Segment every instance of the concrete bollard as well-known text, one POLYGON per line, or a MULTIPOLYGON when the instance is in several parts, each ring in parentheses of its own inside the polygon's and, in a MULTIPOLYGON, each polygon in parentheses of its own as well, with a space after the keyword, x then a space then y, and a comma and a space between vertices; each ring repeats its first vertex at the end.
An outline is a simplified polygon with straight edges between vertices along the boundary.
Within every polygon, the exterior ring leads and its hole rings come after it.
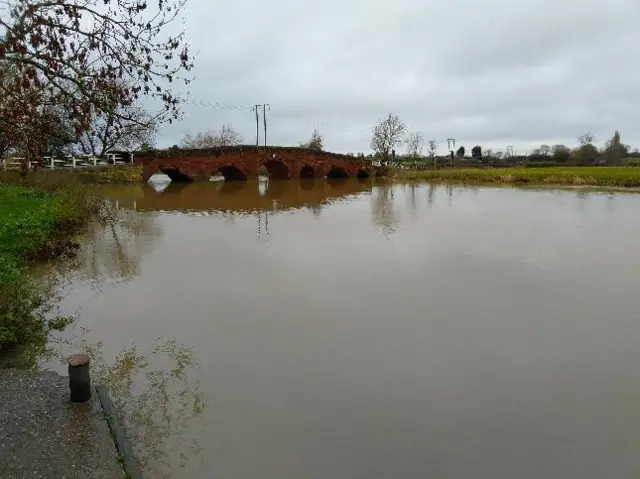
POLYGON ((88 401, 91 397, 91 390, 89 370, 90 357, 85 354, 77 354, 70 357, 68 363, 68 368, 70 391, 70 396, 71 402, 79 403, 88 401))

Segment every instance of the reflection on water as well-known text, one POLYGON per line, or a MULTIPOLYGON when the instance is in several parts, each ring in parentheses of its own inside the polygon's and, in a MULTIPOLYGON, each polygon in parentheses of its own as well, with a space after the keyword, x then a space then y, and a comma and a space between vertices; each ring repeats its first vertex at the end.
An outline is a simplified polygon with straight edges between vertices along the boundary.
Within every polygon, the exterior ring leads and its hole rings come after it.
POLYGON ((304 180, 300 181, 257 181, 170 183, 163 189, 158 191, 148 184, 119 187, 111 187, 103 188, 105 196, 113 198, 119 208, 128 208, 138 212, 153 211, 198 212, 213 212, 248 213, 258 211, 279 211, 308 208, 317 210, 336 201, 343 201, 354 195, 371 192, 371 185, 368 181, 342 180, 322 181, 304 180), (124 190, 128 190, 126 195, 120 195, 124 190))
POLYGON ((158 193, 146 184, 102 189, 119 217, 114 229, 97 227, 89 232, 61 303, 62 311, 79 316, 71 331, 59 336, 65 354, 99 342, 99 377, 112 388, 149 477, 330 478, 448 477, 533 478, 545 477, 628 478, 640 471, 640 359, 637 287, 640 196, 539 190, 348 182, 280 182, 175 184, 158 193))
POLYGON ((201 464, 202 449, 199 442, 203 433, 199 423, 199 417, 206 407, 206 400, 196 375, 200 369, 191 350, 175 341, 159 339, 148 351, 141 350, 134 344, 127 345, 113 358, 105 359, 103 342, 89 343, 80 335, 71 339, 56 341, 50 348, 50 353, 47 359, 49 366, 64 374, 65 357, 80 350, 86 352, 91 357, 91 374, 93 383, 108 387, 117 410, 126 425, 126 432, 136 458, 147 477, 160 478, 174 477, 174 471, 181 470, 196 476, 201 464))
POLYGON ((383 237, 387 238, 393 234, 397 227, 398 223, 398 217, 395 208, 397 207, 394 203, 394 185, 390 183, 384 182, 377 187, 372 199, 372 213, 374 222, 379 225, 382 232, 383 237))
POLYGON ((193 377, 199 367, 194 359, 192 351, 173 341, 161 341, 144 356, 133 346, 126 348, 109 364, 100 354, 101 342, 95 347, 85 347, 92 357, 92 369, 95 382, 107 387, 113 396, 116 407, 127 425, 127 434, 137 460, 148 477, 160 478, 171 477, 170 471, 180 468, 186 471, 197 472, 202 450, 198 442, 201 430, 197 421, 205 406, 205 399, 198 380, 193 377))
POLYGON ((96 223, 90 224, 88 234, 76 262, 83 268, 86 275, 94 281, 99 282, 100 278, 107 277, 123 280, 127 280, 138 274, 139 261, 153 248, 153 243, 162 237, 163 231, 153 216, 149 215, 140 215, 131 210, 117 209, 114 215, 115 220, 103 225, 96 223))

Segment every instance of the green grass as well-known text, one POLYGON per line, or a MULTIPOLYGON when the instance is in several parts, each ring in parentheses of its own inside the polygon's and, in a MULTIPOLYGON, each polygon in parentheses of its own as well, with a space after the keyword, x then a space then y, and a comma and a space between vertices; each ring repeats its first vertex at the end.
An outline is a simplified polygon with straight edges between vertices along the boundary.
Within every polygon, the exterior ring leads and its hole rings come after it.
POLYGON ((433 181, 462 184, 492 184, 496 183, 509 184, 532 185, 588 186, 622 188, 633 188, 640 187, 640 168, 634 167, 550 167, 548 168, 479 168, 451 169, 445 168, 434 170, 394 170, 394 177, 409 179, 421 179, 433 181))
POLYGON ((138 165, 117 166, 81 169, 57 169, 51 170, 46 168, 42 168, 28 173, 26 179, 21 179, 18 172, 6 172, 0 171, 0 183, 4 182, 19 183, 38 186, 40 188, 45 187, 49 190, 53 190, 63 186, 67 186, 73 184, 98 184, 107 183, 111 184, 126 183, 143 183, 142 171, 142 167, 138 165))
POLYGON ((46 191, 46 187, 40 188, 0 183, 0 344, 22 343, 31 339, 42 339, 49 329, 63 328, 68 322, 62 318, 47 320, 33 312, 43 303, 43 294, 37 282, 32 279, 28 270, 29 263, 42 254, 56 255, 65 250, 67 236, 83 225, 91 210, 92 205, 86 188, 76 185, 55 188, 52 192, 46 191))
POLYGON ((82 219, 79 206, 68 200, 70 193, 66 191, 62 194, 53 194, 26 187, 9 185, 0 185, 0 257, 7 256, 22 259, 27 259, 42 251, 57 234, 60 230, 69 230, 81 223, 82 219))
POLYGON ((142 171, 142 167, 138 165, 132 165, 130 166, 121 166, 107 167, 96 169, 77 170, 76 174, 83 182, 104 183, 138 183, 143 182, 142 171))
POLYGON ((57 257, 71 251, 72 243, 68 241, 69 236, 82 227, 90 216, 101 212, 101 202, 92 193, 88 184, 142 182, 141 166, 124 166, 82 170, 53 170, 41 169, 28 173, 23 179, 18 173, 0 172, 0 345, 42 342, 49 330, 64 328, 68 323, 68 318, 45 319, 39 312, 47 295, 43 287, 29 276, 29 265, 33 260, 43 257, 57 257))

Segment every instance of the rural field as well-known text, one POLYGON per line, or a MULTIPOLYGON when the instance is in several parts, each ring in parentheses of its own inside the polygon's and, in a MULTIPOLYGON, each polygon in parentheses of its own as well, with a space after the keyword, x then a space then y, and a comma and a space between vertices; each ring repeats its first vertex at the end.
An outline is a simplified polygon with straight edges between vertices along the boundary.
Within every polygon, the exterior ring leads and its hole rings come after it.
POLYGON ((457 184, 500 184, 581 186, 588 186, 618 188, 633 188, 640 187, 640 168, 634 167, 569 167, 560 166, 544 168, 475 168, 424 170, 394 170, 394 177, 408 179, 418 179, 457 184))

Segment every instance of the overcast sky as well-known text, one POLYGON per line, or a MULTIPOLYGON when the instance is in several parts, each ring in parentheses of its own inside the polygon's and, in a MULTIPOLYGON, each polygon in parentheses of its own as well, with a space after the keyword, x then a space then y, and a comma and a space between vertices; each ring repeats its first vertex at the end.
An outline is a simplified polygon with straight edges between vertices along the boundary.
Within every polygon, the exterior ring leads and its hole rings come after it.
MULTIPOLYGON (((256 103, 269 103, 267 143, 294 146, 308 138, 315 127, 324 135, 326 150, 341 152, 369 152, 370 132, 377 119, 393 112, 412 130, 437 141, 444 153, 449 136, 469 149, 475 144, 502 150, 512 144, 519 153, 544 143, 575 145, 577 136, 591 130, 600 144, 618 128, 624 142, 640 148, 640 0, 269 0, 239 0, 219 3, 208 0, 188 0, 183 16, 193 49, 198 51, 190 93, 191 101, 249 107, 256 103)), ((229 122, 251 143, 255 141, 255 116, 250 110, 186 104, 184 119, 161 130, 158 147, 179 143, 184 133, 218 128, 229 122)))

